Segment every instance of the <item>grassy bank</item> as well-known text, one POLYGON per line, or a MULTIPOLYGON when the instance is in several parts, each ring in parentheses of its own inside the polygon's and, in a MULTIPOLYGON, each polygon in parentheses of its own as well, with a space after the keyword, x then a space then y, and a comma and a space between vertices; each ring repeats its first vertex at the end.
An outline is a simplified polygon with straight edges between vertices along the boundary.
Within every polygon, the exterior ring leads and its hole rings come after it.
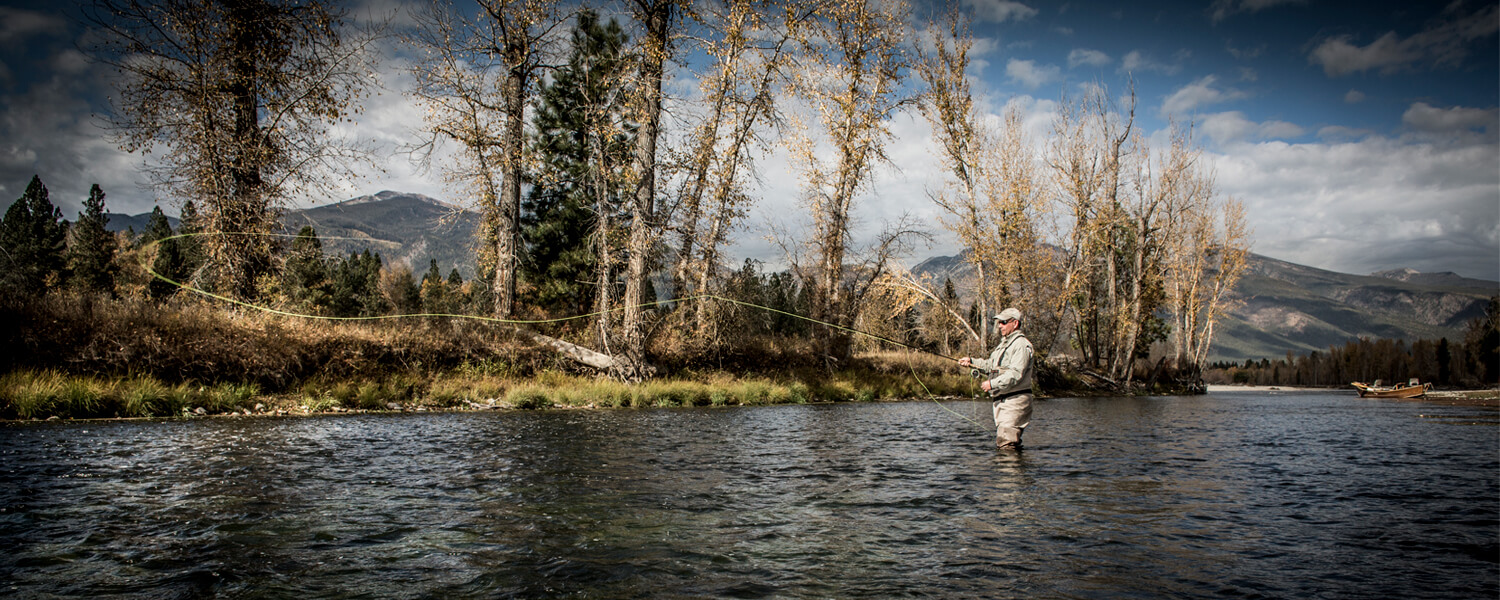
POLYGON ((910 352, 866 353, 832 370, 817 360, 805 341, 770 338, 735 345, 733 349, 697 347, 688 338, 660 335, 653 353, 662 375, 645 383, 627 384, 602 378, 524 340, 505 327, 469 321, 412 319, 378 322, 325 322, 232 310, 196 302, 160 304, 137 300, 103 300, 66 296, 0 306, 0 374, 0 419, 169 417, 187 414, 272 413, 294 414, 359 410, 438 410, 597 407, 724 406, 924 398, 933 395, 972 395, 976 384, 949 361, 910 352))
POLYGON ((103 376, 66 374, 53 370, 17 370, 0 376, 0 419, 164 417, 229 414, 305 414, 352 411, 666 407, 691 406, 738 406, 846 401, 874 401, 921 398, 937 395, 971 395, 974 384, 968 378, 950 374, 903 375, 863 369, 831 373, 792 373, 785 377, 735 376, 724 373, 699 373, 632 384, 553 371, 522 378, 486 374, 481 364, 429 375, 403 373, 382 377, 330 381, 311 379, 293 391, 267 391, 252 383, 166 383, 151 375, 103 376))

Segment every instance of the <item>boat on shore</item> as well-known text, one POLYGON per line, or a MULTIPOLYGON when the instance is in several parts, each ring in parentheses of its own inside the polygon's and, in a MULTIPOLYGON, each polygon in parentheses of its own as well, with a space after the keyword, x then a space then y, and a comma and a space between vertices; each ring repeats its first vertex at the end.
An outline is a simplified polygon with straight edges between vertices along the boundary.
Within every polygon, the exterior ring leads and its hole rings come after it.
POLYGON ((1415 378, 1406 385, 1382 386, 1378 379, 1373 385, 1353 381, 1351 385, 1355 387, 1360 397, 1379 398, 1414 398, 1423 397, 1432 387, 1432 383, 1419 383, 1415 378))

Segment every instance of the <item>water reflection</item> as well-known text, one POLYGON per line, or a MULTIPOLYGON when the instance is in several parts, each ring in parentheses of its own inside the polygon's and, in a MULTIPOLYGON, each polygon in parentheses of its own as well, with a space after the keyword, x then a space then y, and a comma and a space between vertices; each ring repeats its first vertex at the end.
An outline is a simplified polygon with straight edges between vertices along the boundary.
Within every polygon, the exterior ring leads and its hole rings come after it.
MULTIPOLYGON (((0 428, 0 579, 18 596, 349 596, 526 597, 576 594, 588 597, 1075 597, 1334 596, 1492 597, 1499 590, 1500 448, 1492 428, 1447 426, 1449 421, 1494 418, 1471 409, 1362 401, 1329 394, 1177 398, 1063 399, 1041 402, 1023 452, 996 452, 989 434, 927 402, 711 409, 414 415, 25 425, 0 428)), ((982 413, 982 403, 952 403, 959 414, 982 413)))

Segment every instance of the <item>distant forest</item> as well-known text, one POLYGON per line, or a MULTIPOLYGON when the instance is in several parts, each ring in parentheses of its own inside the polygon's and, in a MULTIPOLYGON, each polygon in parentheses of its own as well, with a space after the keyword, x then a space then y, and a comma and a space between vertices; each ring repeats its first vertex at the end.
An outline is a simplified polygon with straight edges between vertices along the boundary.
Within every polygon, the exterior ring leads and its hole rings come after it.
POLYGON ((1464 340, 1418 340, 1408 344, 1402 340, 1380 339, 1360 339, 1347 342, 1343 347, 1332 346, 1326 351, 1297 356, 1290 353, 1283 359, 1248 360, 1242 364, 1226 362, 1213 363, 1204 375, 1207 383, 1232 384, 1304 386, 1346 386, 1352 382, 1370 383, 1379 380, 1387 384, 1404 383, 1413 378, 1442 387, 1476 388, 1500 383, 1500 298, 1491 298, 1485 317, 1471 321, 1464 340))

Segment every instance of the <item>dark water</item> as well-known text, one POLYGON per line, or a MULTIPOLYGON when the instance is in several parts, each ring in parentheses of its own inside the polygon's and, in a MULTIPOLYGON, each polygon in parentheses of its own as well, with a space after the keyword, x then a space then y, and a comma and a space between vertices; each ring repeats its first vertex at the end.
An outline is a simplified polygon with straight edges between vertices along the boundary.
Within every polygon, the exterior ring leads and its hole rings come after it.
MULTIPOLYGON (((1496 598, 1500 593, 1500 431, 1495 410, 1355 398, 1350 394, 1239 393, 1183 398, 1049 400, 1039 403, 1023 454, 999 454, 987 433, 931 402, 747 408, 398 415, 16 425, 0 428, 0 592, 13 597, 574 597, 1303 598, 1496 598)), ((955 412, 979 417, 984 406, 948 403, 955 412)))

